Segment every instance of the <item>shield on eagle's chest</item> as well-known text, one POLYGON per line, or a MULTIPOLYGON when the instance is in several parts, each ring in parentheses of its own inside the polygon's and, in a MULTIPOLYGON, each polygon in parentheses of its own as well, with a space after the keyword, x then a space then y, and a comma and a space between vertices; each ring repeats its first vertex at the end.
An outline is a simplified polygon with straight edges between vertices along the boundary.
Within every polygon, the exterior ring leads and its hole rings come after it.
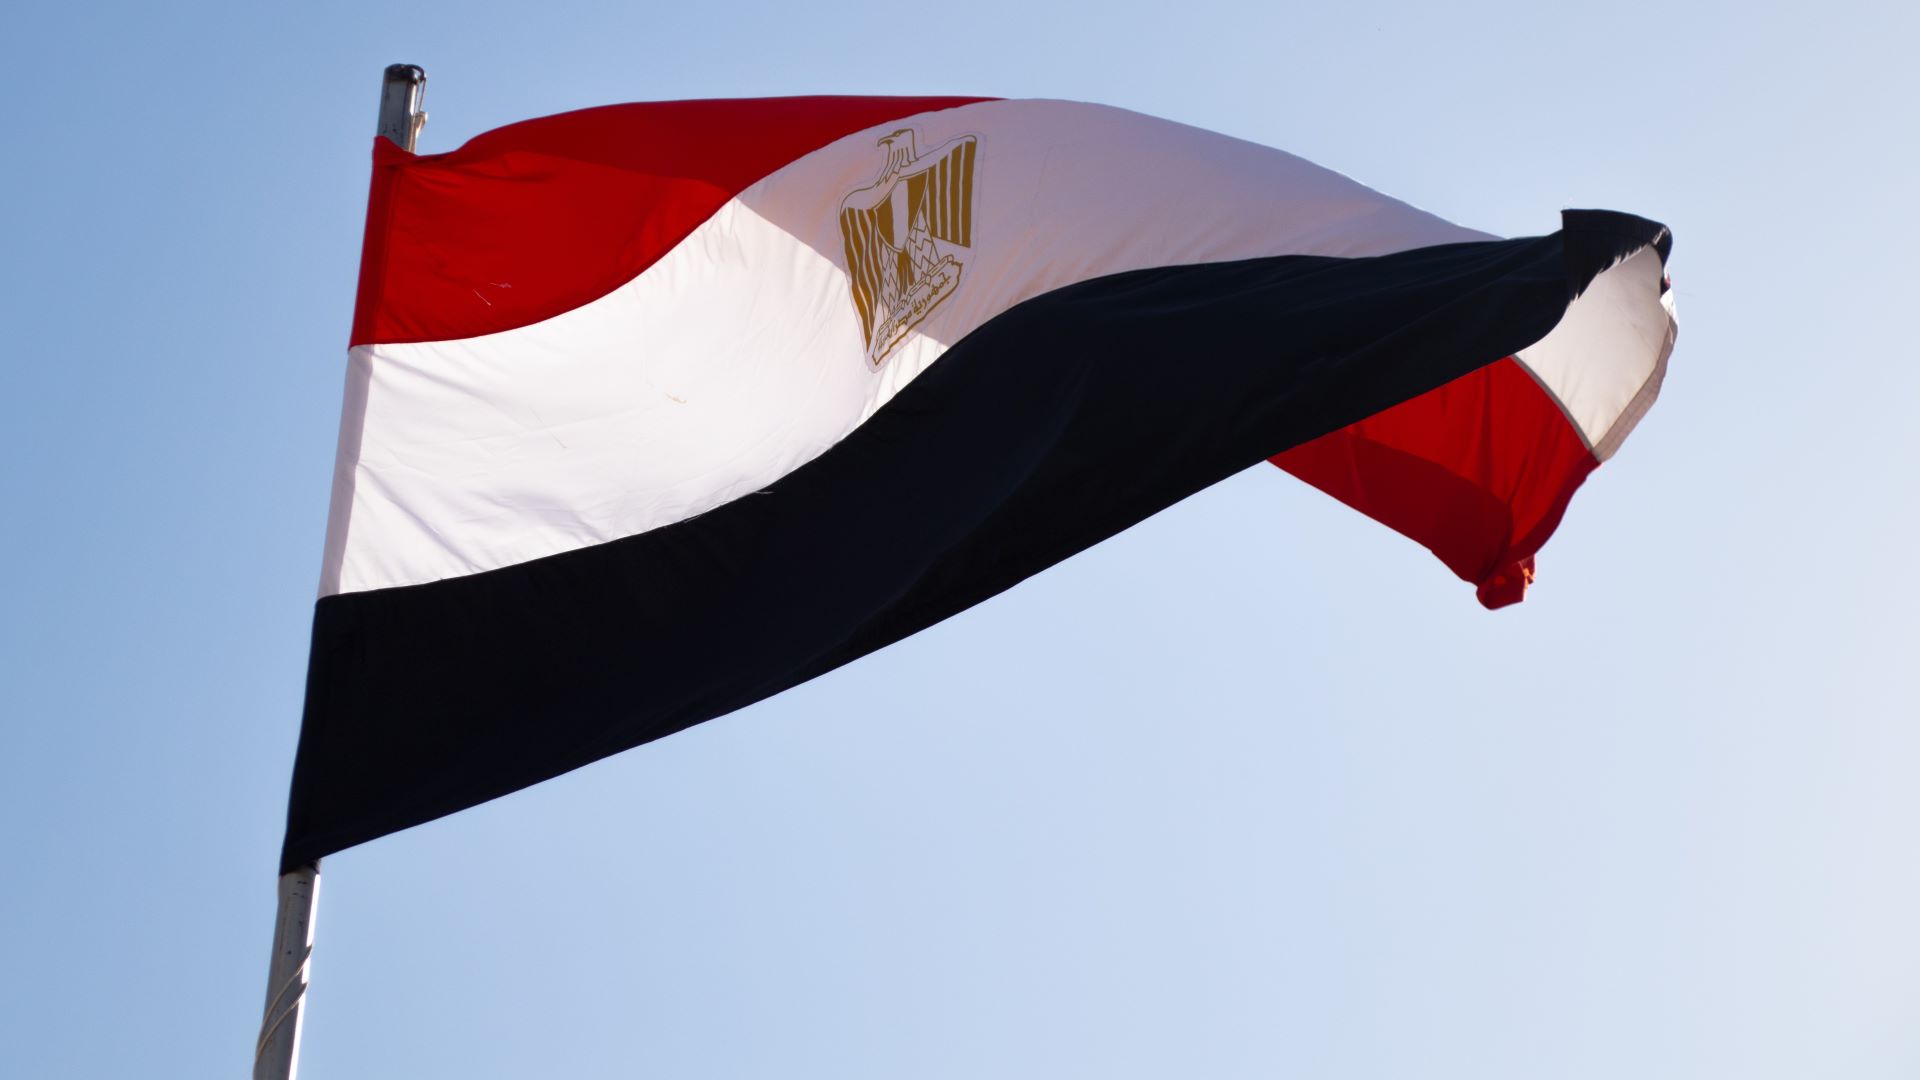
POLYGON ((880 139, 878 145, 888 155, 876 181, 844 198, 839 215, 853 303, 861 323, 869 366, 877 370, 906 336, 958 287, 972 248, 972 217, 977 136, 961 135, 924 154, 917 150, 915 131, 903 128, 880 139))

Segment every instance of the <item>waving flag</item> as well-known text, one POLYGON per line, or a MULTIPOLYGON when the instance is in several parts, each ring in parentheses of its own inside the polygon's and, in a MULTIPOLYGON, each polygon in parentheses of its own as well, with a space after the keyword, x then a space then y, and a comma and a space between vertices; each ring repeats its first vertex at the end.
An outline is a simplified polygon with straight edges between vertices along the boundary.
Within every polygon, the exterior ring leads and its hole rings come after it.
POLYGON ((1491 607, 1518 600, 1573 491, 1619 444, 1656 395, 1674 333, 1665 280, 1666 229, 1625 213, 1569 211, 1551 235, 1504 241, 1454 225, 1277 150, 1112 108, 1048 100, 812 98, 624 105, 555 116, 495 130, 446 155, 416 156, 378 140, 330 523, 285 850, 286 867, 475 804, 768 697, 962 610, 1252 463, 1273 462, 1431 549, 1491 607))

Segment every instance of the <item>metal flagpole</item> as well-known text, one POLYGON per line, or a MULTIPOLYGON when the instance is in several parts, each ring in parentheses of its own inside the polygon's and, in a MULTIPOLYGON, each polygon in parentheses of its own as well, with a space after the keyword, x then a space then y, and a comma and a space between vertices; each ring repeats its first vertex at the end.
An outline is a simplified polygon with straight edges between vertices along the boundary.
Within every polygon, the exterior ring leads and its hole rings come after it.
POLYGON ((307 962, 312 951, 313 917, 319 882, 318 864, 308 864, 279 877, 278 909, 265 1012, 257 1045, 253 1074, 254 1080, 294 1080, 307 978, 307 962))
MULTIPOLYGON (((265 1010, 256 1047, 253 1080, 294 1080, 297 1070, 299 1044, 320 874, 317 860, 279 877, 278 904, 265 1010)), ((412 152, 427 116, 422 107, 426 76, 418 66, 396 64, 385 68, 377 130, 377 134, 412 152)))

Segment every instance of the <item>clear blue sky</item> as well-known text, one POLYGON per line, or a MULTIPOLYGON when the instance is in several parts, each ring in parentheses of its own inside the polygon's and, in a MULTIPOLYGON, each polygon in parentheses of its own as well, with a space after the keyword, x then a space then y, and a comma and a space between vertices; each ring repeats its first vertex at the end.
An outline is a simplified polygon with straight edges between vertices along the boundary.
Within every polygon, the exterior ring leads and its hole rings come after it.
POLYGON ((1511 236, 1551 230, 1562 206, 1624 208, 1671 224, 1682 332, 1663 400, 1575 503, 1527 605, 1491 614, 1425 552, 1267 467, 1240 476, 964 616, 781 698, 504 800, 327 860, 303 1077, 911 1078, 1890 1078, 1920 1076, 1920 583, 1915 567, 1917 86, 1912 5, 1837 1, 1793 15, 1761 5, 1077 3, 99 5, 40 1, 0 22, 0 109, 4 111, 0 506, 0 1074, 10 1078, 244 1076, 262 1000, 277 854, 320 552, 380 68, 402 60, 429 70, 427 152, 517 118, 620 100, 824 92, 1062 96, 1123 105, 1289 149, 1462 223, 1511 236))

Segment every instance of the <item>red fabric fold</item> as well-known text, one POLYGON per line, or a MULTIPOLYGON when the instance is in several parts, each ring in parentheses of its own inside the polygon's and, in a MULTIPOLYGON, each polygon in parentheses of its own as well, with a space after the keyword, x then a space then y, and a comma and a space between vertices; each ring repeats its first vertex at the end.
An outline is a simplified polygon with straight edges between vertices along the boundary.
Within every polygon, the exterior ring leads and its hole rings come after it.
POLYGON ((1555 530, 1573 494, 1599 463, 1557 401, 1511 356, 1373 416, 1271 458, 1272 463, 1428 548, 1459 577, 1475 586, 1481 603, 1491 609, 1521 601, 1534 575, 1534 556, 1555 530))

